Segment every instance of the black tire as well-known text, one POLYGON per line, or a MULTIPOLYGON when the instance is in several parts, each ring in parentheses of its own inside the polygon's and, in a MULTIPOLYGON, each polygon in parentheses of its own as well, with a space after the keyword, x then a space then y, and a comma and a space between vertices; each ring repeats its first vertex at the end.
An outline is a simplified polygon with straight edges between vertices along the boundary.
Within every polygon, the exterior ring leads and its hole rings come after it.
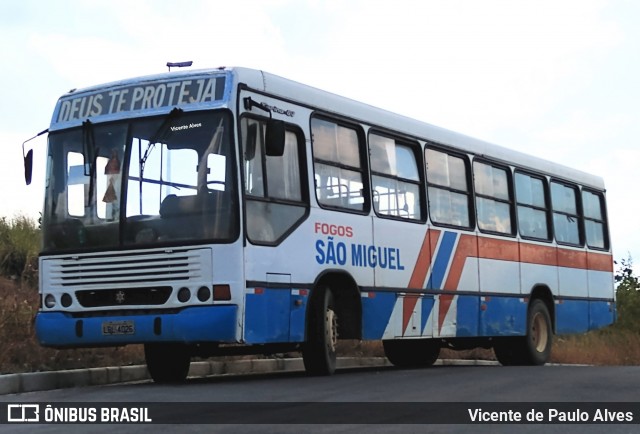
POLYGON ((161 343, 152 343, 144 345, 147 368, 153 380, 157 383, 176 383, 185 381, 187 377, 190 365, 190 354, 187 346, 181 344, 161 343))
POLYGON ((501 365, 506 366, 523 365, 522 350, 522 337, 508 337, 506 338, 498 338, 494 339, 494 346, 493 348, 496 358, 501 365))
POLYGON ((336 366, 336 352, 338 333, 338 319, 336 314, 333 294, 329 288, 321 288, 319 293, 311 300, 308 307, 307 338, 302 348, 302 352, 303 360, 306 372, 311 375, 331 375, 335 372, 336 366))
POLYGON ((549 311, 545 303, 539 299, 534 299, 528 309, 526 329, 527 335, 522 337, 502 338, 498 338, 494 344, 494 352, 498 360, 501 364, 506 366, 513 365, 543 365, 549 361, 553 339, 553 331, 549 311))
POLYGON ((387 340, 383 341, 383 346, 385 354, 389 361, 395 366, 404 368, 415 367, 422 367, 431 366, 438 359, 441 347, 440 341, 429 339, 406 339, 404 340, 387 340))
POLYGON ((541 299, 535 299, 529 307, 527 323, 527 333, 524 344, 523 359, 526 365, 543 365, 549 360, 550 356, 553 339, 553 330, 550 315, 546 305, 541 299))

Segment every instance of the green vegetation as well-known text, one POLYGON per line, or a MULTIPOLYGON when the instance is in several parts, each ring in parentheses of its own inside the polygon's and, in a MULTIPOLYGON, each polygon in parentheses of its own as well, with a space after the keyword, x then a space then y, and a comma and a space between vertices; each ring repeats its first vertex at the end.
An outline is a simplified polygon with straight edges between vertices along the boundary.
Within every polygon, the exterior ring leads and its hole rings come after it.
POLYGON ((28 284, 35 284, 37 281, 37 260, 40 241, 40 230, 33 220, 25 216, 18 216, 10 220, 5 217, 0 218, 0 275, 14 279, 19 279, 24 281, 28 284))
POLYGON ((618 285, 616 292, 618 319, 615 327, 618 329, 640 334, 640 283, 639 278, 633 275, 632 260, 630 257, 621 262, 615 278, 618 285))
MULTIPOLYGON (((36 341, 34 331, 34 318, 39 305, 37 286, 37 260, 40 243, 40 231, 37 222, 27 217, 19 216, 12 219, 0 218, 0 330, 0 341, 4 347, 0 354, 0 373, 28 372, 145 363, 141 345, 114 348, 58 350, 43 348, 36 341)), ((563 363, 579 363, 601 365, 640 365, 640 280, 634 276, 631 257, 619 262, 615 277, 617 285, 617 323, 605 329, 580 335, 564 336, 557 337, 552 351, 552 362, 563 363)), ((366 356, 384 356, 380 342, 345 341, 340 344, 340 353, 366 356)), ((444 349, 441 354, 442 358, 494 359, 493 351, 483 349, 461 352, 456 352, 444 349)))

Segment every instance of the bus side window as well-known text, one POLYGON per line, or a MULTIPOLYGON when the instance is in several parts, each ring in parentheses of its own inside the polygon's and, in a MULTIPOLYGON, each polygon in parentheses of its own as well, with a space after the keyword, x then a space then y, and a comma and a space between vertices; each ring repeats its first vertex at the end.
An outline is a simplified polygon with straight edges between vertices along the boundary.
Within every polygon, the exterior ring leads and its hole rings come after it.
POLYGON ((553 214, 553 223, 556 240, 559 243, 579 246, 583 244, 580 231, 580 216, 578 211, 577 192, 576 187, 564 184, 556 181, 551 181, 551 191, 553 214))
POLYGON ((551 237, 548 224, 549 218, 548 201, 546 185, 546 180, 542 177, 516 172, 515 175, 515 182, 517 209, 517 218, 520 235, 527 238, 549 241, 551 237))
POLYGON ((604 214, 604 196, 600 193, 582 190, 582 199, 584 214, 585 230, 586 240, 588 247, 598 249, 604 249, 608 248, 606 225, 604 214))
POLYGON ((340 208, 362 212, 368 212, 368 204, 366 200, 364 188, 364 172, 361 154, 361 142, 358 131, 354 128, 323 119, 313 118, 311 122, 312 140, 316 190, 317 199, 320 205, 335 208, 340 208))
POLYGON ((494 232, 504 234, 513 234, 515 226, 512 223, 512 207, 510 181, 510 175, 507 169, 486 163, 475 161, 473 164, 473 170, 476 199, 477 219, 479 229, 483 231, 494 232))
POLYGON ((468 176, 467 162, 464 158, 431 148, 427 148, 425 153, 427 178, 429 211, 431 218, 434 223, 467 228, 472 227, 471 212, 471 197, 468 176))
POLYGON ((418 220, 422 220, 421 209, 421 185, 416 154, 408 144, 404 144, 394 139, 377 134, 371 133, 369 137, 369 151, 371 164, 373 201, 374 210, 379 214, 386 216, 418 220))

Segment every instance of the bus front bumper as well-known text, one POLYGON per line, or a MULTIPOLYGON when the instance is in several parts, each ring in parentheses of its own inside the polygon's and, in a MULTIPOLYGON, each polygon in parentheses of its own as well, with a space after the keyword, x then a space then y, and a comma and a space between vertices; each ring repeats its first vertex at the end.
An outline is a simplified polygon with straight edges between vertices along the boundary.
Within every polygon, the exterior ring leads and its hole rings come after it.
POLYGON ((207 306, 186 308, 176 313, 149 313, 133 315, 121 315, 75 318, 70 313, 56 312, 39 312, 36 316, 35 327, 37 337, 41 345, 49 347, 72 347, 117 346, 128 344, 162 342, 198 343, 203 342, 236 342, 238 306, 233 305, 207 306))

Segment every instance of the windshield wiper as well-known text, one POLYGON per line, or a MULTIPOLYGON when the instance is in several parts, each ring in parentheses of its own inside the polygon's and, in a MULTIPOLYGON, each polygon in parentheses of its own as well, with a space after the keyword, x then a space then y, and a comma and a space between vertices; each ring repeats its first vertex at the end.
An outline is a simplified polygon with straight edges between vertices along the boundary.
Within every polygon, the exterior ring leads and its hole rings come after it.
MULTIPOLYGON (((169 129, 171 122, 180 117, 184 110, 174 107, 164 120, 160 126, 150 138, 148 142, 147 147, 144 153, 140 158, 139 163, 139 201, 140 213, 142 213, 143 183, 144 177, 144 173, 146 162, 152 151, 155 147, 155 144, 163 140, 165 135, 169 129)), ((139 156, 141 153, 141 142, 139 142, 139 156)))
POLYGON ((161 125, 155 133, 151 137, 148 142, 147 148, 144 154, 140 159, 139 163, 140 167, 140 177, 142 180, 146 161, 150 155, 156 144, 162 140, 169 129, 170 122, 178 118, 183 113, 182 109, 175 107, 167 116, 161 125))

